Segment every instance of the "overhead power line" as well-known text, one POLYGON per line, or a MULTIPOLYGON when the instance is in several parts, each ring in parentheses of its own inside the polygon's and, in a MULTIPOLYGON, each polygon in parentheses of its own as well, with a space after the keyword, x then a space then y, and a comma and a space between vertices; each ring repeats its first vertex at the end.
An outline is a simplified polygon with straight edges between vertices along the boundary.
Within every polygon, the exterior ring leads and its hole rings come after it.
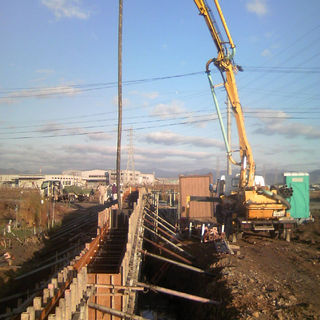
MULTIPOLYGON (((117 87, 118 83, 116 82, 111 82, 107 83, 98 83, 90 84, 74 85, 60 86, 46 87, 12 88, 4 88, 0 89, 0 95, 7 94, 6 96, 0 97, 0 99, 13 99, 35 97, 39 97, 55 95, 68 94, 72 94, 81 92, 97 90, 113 88, 117 87)), ((200 72, 195 72, 170 76, 159 77, 144 79, 137 80, 123 81, 123 85, 125 86, 144 83, 171 79, 198 75, 205 74, 205 71, 198 71, 200 72)))
MULTIPOLYGON (((64 85, 48 87, 36 87, 14 88, 4 88, 0 89, 0 99, 10 99, 33 98, 60 95, 73 95, 79 93, 100 90, 113 88, 117 88, 117 82, 108 82, 106 83, 96 83, 76 85, 64 85)), ((265 73, 280 73, 284 74, 287 73, 310 74, 320 74, 320 67, 311 68, 301 67, 270 67, 248 66, 242 66, 245 71, 265 73)), ((199 71, 197 72, 168 76, 134 80, 123 81, 123 86, 127 86, 157 81, 205 74, 205 71, 199 71)), ((214 69, 213 71, 218 71, 214 69)))
MULTIPOLYGON (((145 130, 154 128, 156 123, 156 128, 166 128, 183 125, 188 125, 192 124, 205 123, 211 121, 217 121, 216 113, 211 113, 209 114, 204 114, 192 117, 192 119, 197 118, 201 118, 198 120, 190 120, 190 117, 182 117, 174 119, 162 119, 146 121, 145 120, 144 124, 152 124, 154 125, 149 125, 137 127, 134 128, 135 131, 145 130), (180 121, 173 123, 164 123, 162 122, 174 121, 178 120, 180 121)), ((110 130, 102 131, 76 132, 59 134, 60 131, 68 131, 78 129, 94 129, 104 127, 107 125, 98 125, 96 126, 92 126, 72 128, 59 128, 51 129, 50 132, 55 132, 55 134, 47 134, 39 136, 29 136, 7 137, 0 138, 0 140, 22 140, 27 139, 50 138, 90 135, 114 133, 114 129, 110 130)), ((275 115, 262 115, 264 113, 263 111, 257 115, 257 112, 250 111, 245 113, 247 118, 261 119, 294 120, 305 120, 320 119, 320 117, 314 117, 313 115, 309 117, 305 116, 298 116, 284 115, 280 117, 275 115), (254 116, 250 115, 254 113, 254 116)), ((39 131, 34 131, 16 132, 4 133, 0 133, 0 135, 9 134, 23 134, 42 133, 38 130, 39 131)), ((124 124, 128 127, 133 124, 141 123, 141 121, 124 124)), ((305 112, 311 114, 316 113, 318 114, 320 112, 305 112)), ((115 126, 115 124, 110 124, 106 126, 115 126)), ((123 129, 123 131, 127 131, 131 129, 123 129)), ((222 113, 224 114, 223 118, 225 118, 225 112, 222 113)), ((292 112, 295 113, 301 113, 299 112, 292 112)), ((265 114, 269 113, 265 111, 265 114)))

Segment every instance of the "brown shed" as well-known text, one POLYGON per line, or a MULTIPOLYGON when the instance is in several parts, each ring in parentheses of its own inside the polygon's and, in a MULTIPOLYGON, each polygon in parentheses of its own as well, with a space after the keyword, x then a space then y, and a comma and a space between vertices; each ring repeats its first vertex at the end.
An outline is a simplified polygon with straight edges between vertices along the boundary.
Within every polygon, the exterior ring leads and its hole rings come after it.
POLYGON ((210 197, 211 195, 209 188, 209 185, 213 183, 213 178, 211 173, 206 175, 193 175, 187 176, 181 175, 179 176, 180 192, 180 207, 181 219, 185 218, 193 220, 209 219, 213 219, 213 204, 209 202, 190 202, 189 214, 186 209, 187 204, 186 201, 188 196, 199 196, 210 197))

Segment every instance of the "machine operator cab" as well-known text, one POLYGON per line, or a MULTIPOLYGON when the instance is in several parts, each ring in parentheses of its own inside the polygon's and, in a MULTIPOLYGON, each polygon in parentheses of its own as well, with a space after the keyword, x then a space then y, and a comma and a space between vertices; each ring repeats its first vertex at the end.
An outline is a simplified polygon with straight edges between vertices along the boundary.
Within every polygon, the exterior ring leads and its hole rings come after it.
MULTIPOLYGON (((240 174, 236 174, 238 175, 228 176, 223 175, 218 179, 216 187, 216 189, 212 191, 215 192, 217 197, 224 195, 230 195, 235 194, 238 192, 240 179, 240 174)), ((254 181, 254 185, 257 186, 265 186, 265 182, 263 176, 256 175, 254 181)))

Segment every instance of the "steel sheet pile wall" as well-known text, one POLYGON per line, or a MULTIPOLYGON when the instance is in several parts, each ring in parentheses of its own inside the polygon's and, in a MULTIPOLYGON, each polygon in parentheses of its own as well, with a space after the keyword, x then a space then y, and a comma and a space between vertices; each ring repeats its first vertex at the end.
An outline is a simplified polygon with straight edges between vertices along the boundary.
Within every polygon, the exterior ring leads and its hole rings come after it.
MULTIPOLYGON (((139 191, 139 198, 134 206, 134 209, 128 220, 128 239, 123 259, 121 265, 119 274, 88 274, 88 283, 94 285, 96 291, 95 296, 90 297, 89 302, 98 306, 120 311, 125 312, 133 313, 136 299, 136 291, 131 291, 128 287, 133 285, 138 280, 140 269, 141 259, 142 237, 140 237, 141 232, 143 232, 142 225, 142 214, 143 210, 142 203, 142 198, 145 191, 139 191), (116 286, 120 286, 124 288, 120 294, 116 286)), ((121 319, 121 317, 115 314, 107 313, 101 309, 101 311, 93 308, 89 308, 88 313, 89 319, 105 320, 114 319, 121 319)))
MULTIPOLYGON (((143 210, 144 206, 143 199, 146 192, 144 188, 139 189, 139 197, 137 201, 134 206, 134 209, 132 213, 129 218, 128 239, 126 250, 121 266, 123 278, 124 283, 128 286, 133 286, 139 279, 140 269, 142 260, 140 250, 142 249, 143 237, 142 237, 144 232, 142 216, 143 216, 143 210)), ((130 292, 131 294, 124 297, 124 307, 123 311, 128 312, 134 312, 136 297, 135 290, 134 292, 130 292)))
POLYGON ((179 176, 180 190, 180 208, 181 218, 185 218, 191 220, 205 218, 213 218, 213 207, 212 203, 206 202, 190 202, 188 211, 187 209, 187 196, 201 196, 210 197, 211 195, 209 188, 209 185, 213 182, 212 173, 207 175, 203 175, 179 176))
POLYGON ((43 290, 42 297, 40 296, 34 297, 32 302, 25 312, 21 313, 21 320, 44 319, 47 317, 51 320, 55 319, 60 320, 64 319, 69 320, 76 312, 81 313, 81 319, 85 320, 88 319, 86 308, 83 303, 81 307, 81 301, 83 297, 83 293, 86 292, 87 286, 87 277, 86 268, 83 268, 78 272, 76 277, 74 277, 74 266, 87 251, 83 250, 81 255, 76 257, 75 259, 71 261, 70 265, 59 272, 57 278, 52 278, 47 288, 43 290))

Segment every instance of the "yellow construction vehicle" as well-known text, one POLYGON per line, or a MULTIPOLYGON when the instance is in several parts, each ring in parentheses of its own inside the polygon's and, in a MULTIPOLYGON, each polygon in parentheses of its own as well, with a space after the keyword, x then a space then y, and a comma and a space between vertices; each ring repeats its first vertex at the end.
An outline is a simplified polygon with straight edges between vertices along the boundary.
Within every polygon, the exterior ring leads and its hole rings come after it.
POLYGON ((221 199, 222 204, 217 206, 216 214, 218 221, 226 226, 226 231, 229 235, 233 235, 238 231, 248 230, 259 231, 268 231, 275 236, 283 232, 289 242, 290 236, 290 230, 295 227, 295 220, 291 218, 289 213, 290 205, 288 201, 283 197, 279 193, 277 189, 271 190, 267 187, 255 183, 255 164, 253 157, 251 148, 247 138, 244 122, 244 117, 238 94, 235 78, 235 72, 243 69, 234 63, 235 47, 219 4, 218 0, 214 0, 215 5, 228 41, 224 41, 216 23, 211 10, 205 0, 194 0, 195 3, 205 20, 217 49, 217 57, 208 61, 206 65, 206 70, 215 104, 222 133, 226 147, 228 159, 234 164, 240 166, 240 175, 232 185, 236 187, 236 191, 231 194, 217 194, 221 199), (214 90, 216 86, 213 84, 209 68, 211 64, 217 67, 222 77, 224 86, 231 104, 237 127, 239 139, 239 149, 240 161, 235 161, 226 136, 218 104, 214 90))

